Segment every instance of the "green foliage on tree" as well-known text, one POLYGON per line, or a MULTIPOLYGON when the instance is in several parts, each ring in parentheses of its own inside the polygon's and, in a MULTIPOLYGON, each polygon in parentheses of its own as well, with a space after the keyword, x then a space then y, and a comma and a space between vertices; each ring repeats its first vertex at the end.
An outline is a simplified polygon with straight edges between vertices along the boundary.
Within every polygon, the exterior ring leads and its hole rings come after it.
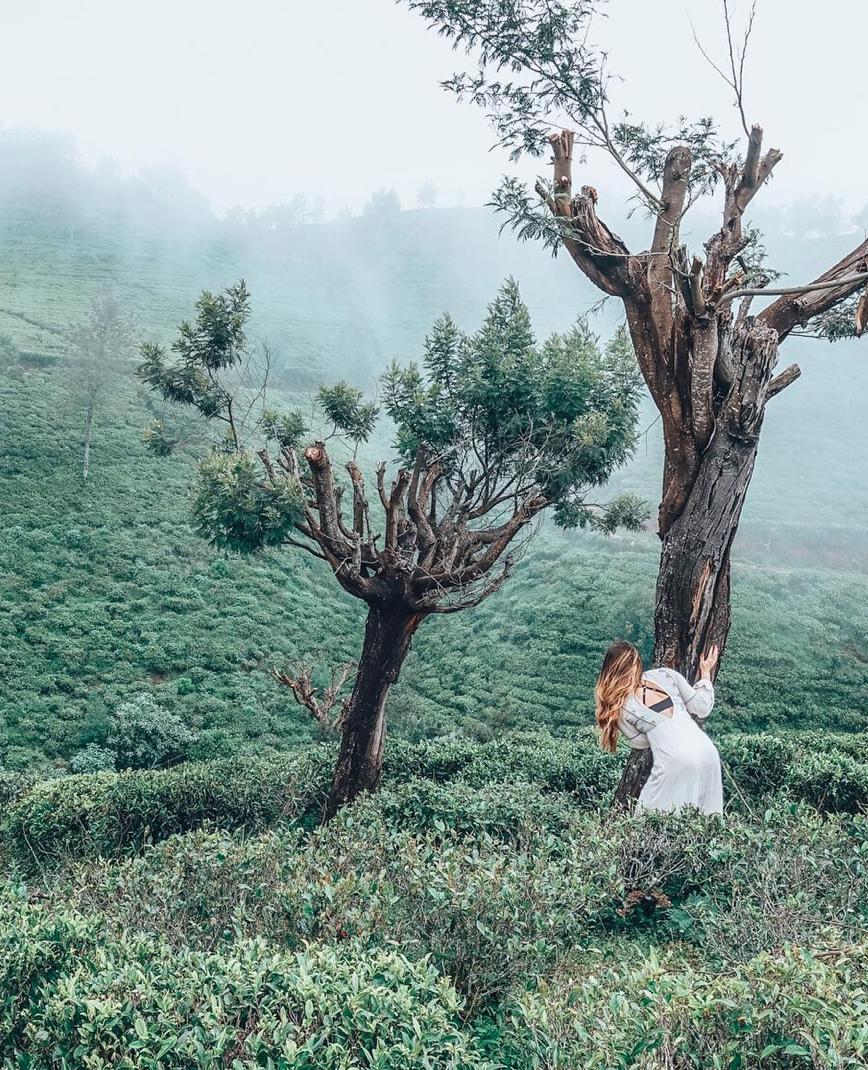
POLYGON ((516 282, 510 278, 496 297, 480 330, 471 336, 461 333, 448 315, 439 319, 426 339, 422 364, 392 365, 383 379, 384 406, 396 427, 397 447, 404 463, 411 466, 423 449, 438 461, 449 480, 469 486, 474 469, 484 472, 494 498, 528 482, 529 471, 546 501, 554 504, 555 519, 564 527, 590 524, 610 531, 616 526, 637 529, 648 514, 643 502, 626 495, 601 508, 587 503, 588 488, 603 485, 615 469, 628 459, 634 447, 640 384, 629 340, 622 329, 603 350, 583 320, 564 335, 553 335, 540 346, 536 344, 526 306, 522 302, 516 282))
POLYGON ((92 742, 71 757, 69 765, 70 771, 74 774, 92 774, 107 771, 113 771, 116 767, 117 756, 114 750, 92 742))

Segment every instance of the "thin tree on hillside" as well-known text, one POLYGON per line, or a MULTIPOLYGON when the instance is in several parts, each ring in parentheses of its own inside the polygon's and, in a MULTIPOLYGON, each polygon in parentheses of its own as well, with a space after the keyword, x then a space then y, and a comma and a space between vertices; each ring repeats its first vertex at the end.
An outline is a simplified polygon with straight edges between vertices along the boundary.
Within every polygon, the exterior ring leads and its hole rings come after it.
POLYGON ((466 336, 444 315, 426 338, 422 364, 393 365, 382 380, 383 404, 395 427, 397 467, 390 479, 386 462, 377 466, 371 494, 356 451, 373 432, 379 409, 346 383, 320 388, 318 400, 328 432, 302 448, 307 433, 300 413, 263 410, 256 425, 243 419, 237 369, 244 365, 250 298, 242 282, 220 295, 202 294, 194 323, 182 323, 171 362, 162 346, 145 344, 140 372, 145 382, 167 400, 189 406, 222 427, 226 435, 201 459, 194 508, 199 531, 216 546, 246 553, 274 545, 300 547, 328 565, 340 588, 368 604, 365 635, 352 690, 340 717, 341 744, 327 816, 361 792, 378 789, 386 727, 385 704, 421 623, 430 617, 477 607, 508 580, 518 548, 547 509, 562 526, 590 525, 606 531, 642 523, 644 506, 628 495, 602 506, 588 500, 589 489, 601 486, 630 453, 634 442, 640 381, 626 334, 621 331, 603 351, 583 323, 537 346, 516 285, 509 281, 496 297, 479 332, 466 336), (346 455, 344 483, 331 443, 346 455))
POLYGON ((66 370, 67 385, 75 406, 81 409, 84 421, 83 434, 83 458, 82 477, 87 480, 90 470, 90 456, 94 425, 103 402, 114 384, 125 375, 132 375, 135 366, 133 360, 137 345, 137 328, 135 318, 126 313, 121 303, 111 290, 103 289, 93 299, 88 322, 76 328, 71 334, 71 355, 66 370))
MULTIPOLYGON (((762 128, 747 122, 744 89, 745 57, 755 14, 751 8, 743 35, 737 34, 725 1, 726 60, 713 64, 732 89, 744 132, 741 152, 721 136, 713 119, 650 126, 627 115, 615 120, 610 113, 606 57, 590 43, 597 0, 407 0, 435 29, 478 61, 470 72, 453 75, 445 87, 487 109, 499 141, 514 158, 551 151, 552 178, 538 181, 533 192, 514 178, 506 178, 493 199, 521 238, 539 240, 555 253, 564 248, 578 268, 605 295, 621 301, 640 370, 662 419, 665 458, 657 527, 662 546, 656 597, 654 661, 694 677, 701 651, 716 643, 723 651, 730 628, 730 554, 754 466, 767 404, 800 376, 796 365, 777 370, 779 347, 794 330, 832 339, 862 333, 868 320, 868 240, 809 282, 783 288, 763 265, 762 244, 744 215, 783 157, 778 149, 764 149, 762 128), (649 247, 636 253, 597 215, 603 196, 590 183, 574 188, 573 165, 596 153, 606 154, 631 181, 637 205, 649 215, 649 247), (706 239, 701 256, 681 242, 681 221, 698 198, 712 194, 721 197, 720 227, 706 239), (751 301, 774 296, 754 315, 751 301)), ((638 793, 651 765, 644 752, 634 752, 620 794, 638 793)), ((667 60, 663 29, 657 48, 659 63, 667 60)))

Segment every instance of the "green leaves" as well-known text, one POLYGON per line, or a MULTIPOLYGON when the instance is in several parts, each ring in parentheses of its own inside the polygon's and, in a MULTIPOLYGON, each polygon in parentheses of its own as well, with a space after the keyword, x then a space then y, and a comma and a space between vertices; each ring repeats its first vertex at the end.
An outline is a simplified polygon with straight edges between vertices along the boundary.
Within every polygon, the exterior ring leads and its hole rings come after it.
POLYGON ((231 395, 217 374, 239 366, 244 354, 245 340, 244 327, 250 315, 250 299, 246 284, 241 280, 217 296, 205 291, 196 302, 197 316, 195 322, 183 321, 179 326, 178 335, 171 348, 178 358, 175 363, 168 363, 164 347, 146 342, 141 345, 142 362, 138 370, 139 377, 153 390, 170 402, 192 406, 208 419, 225 415, 231 402, 231 395))
POLYGON ((690 149, 692 165, 688 182, 690 199, 713 192, 721 178, 718 166, 727 164, 733 160, 737 142, 726 142, 720 135, 716 122, 710 116, 689 122, 683 115, 673 127, 662 123, 651 126, 641 121, 636 121, 625 111, 622 120, 613 126, 612 137, 621 154, 640 176, 659 185, 662 181, 665 161, 668 153, 675 146, 685 145, 690 149))
POLYGON ((292 450, 298 447, 307 431, 303 416, 297 409, 286 413, 279 413, 271 409, 264 409, 261 419, 261 428, 267 441, 276 443, 279 447, 292 450))
POLYGON ((247 940, 209 952, 170 947, 164 939, 136 933, 100 941, 90 918, 68 911, 55 920, 43 907, 0 901, 0 1055, 8 1066, 88 1066, 124 1070, 168 1070, 271 1067, 298 1070, 344 1070, 362 1066, 384 1070, 487 1070, 488 1064, 476 1055, 472 1035, 460 1027, 463 1002, 450 982, 423 958, 416 962, 392 949, 375 949, 363 956, 354 956, 349 949, 314 946, 294 951, 275 949, 261 940, 247 940))
POLYGON ((342 381, 331 387, 321 386, 318 392, 318 402, 328 421, 334 425, 335 432, 345 436, 355 443, 366 442, 374 428, 379 410, 374 402, 364 402, 364 395, 360 389, 342 381))
POLYGON ((196 303, 196 320, 192 323, 185 321, 179 326, 179 335, 172 347, 185 367, 199 367, 209 371, 216 371, 234 366, 240 360, 245 344, 244 327, 250 315, 250 294, 243 279, 220 294, 214 295, 207 291, 203 292, 196 303))
POLYGON ((243 553, 253 553, 264 548, 282 545, 304 513, 300 488, 295 481, 279 475, 272 481, 265 481, 252 455, 244 452, 228 454, 212 449, 198 465, 198 477, 193 500, 193 514, 199 533, 215 546, 243 553))
MULTIPOLYGON (((598 511, 590 512, 583 502, 588 488, 601 485, 632 452, 641 382, 625 330, 620 330, 604 350, 583 320, 563 335, 553 335, 540 347, 535 341, 528 312, 514 280, 508 279, 496 296, 480 329, 473 336, 460 333, 449 316, 439 319, 426 339, 422 365, 392 366, 383 379, 384 405, 397 427, 397 446, 406 464, 411 465, 420 446, 452 476, 468 484, 479 471, 491 485, 491 500, 510 487, 536 487, 556 508, 556 518, 566 526, 597 521, 598 511)), ((634 527, 644 519, 643 507, 634 499, 612 505, 609 523, 599 520, 599 530, 611 530, 621 522, 634 527)))
POLYGON ((864 300, 864 290, 845 300, 832 309, 812 319, 805 333, 813 337, 831 342, 857 337, 857 310, 860 300, 864 300))
POLYGON ((566 3, 555 0, 427 0, 408 0, 408 8, 416 11, 457 49, 476 56, 476 71, 453 74, 443 85, 461 98, 467 98, 485 109, 495 128, 500 144, 509 149, 512 160, 526 154, 540 156, 547 147, 551 116, 568 117, 573 125, 582 126, 594 120, 605 97, 605 85, 601 72, 601 56, 589 42, 589 29, 598 4, 595 0, 566 3))

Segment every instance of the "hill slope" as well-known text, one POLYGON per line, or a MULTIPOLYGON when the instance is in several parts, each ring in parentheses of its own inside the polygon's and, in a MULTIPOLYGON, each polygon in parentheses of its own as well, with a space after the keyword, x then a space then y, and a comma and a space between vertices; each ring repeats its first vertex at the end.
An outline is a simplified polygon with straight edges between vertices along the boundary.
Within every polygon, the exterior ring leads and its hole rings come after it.
MULTIPOLYGON (((118 209, 33 210, 33 197, 0 203, 0 335, 0 411, 3 415, 0 667, 4 678, 0 762, 22 766, 41 756, 61 760, 105 731, 107 712, 131 694, 149 690, 201 730, 197 757, 293 746, 312 730, 264 670, 330 648, 329 658, 350 659, 360 643, 360 606, 341 594, 306 555, 275 554, 247 561, 215 554, 196 538, 189 526, 189 460, 156 461, 145 454, 139 433, 147 415, 132 377, 122 381, 97 418, 90 481, 80 481, 82 415, 73 408, 64 384, 67 332, 85 317, 92 294, 106 280, 138 315, 145 335, 166 339, 204 286, 215 290, 244 275, 253 289, 256 334, 281 351, 276 370, 280 387, 299 397, 322 377, 369 382, 389 359, 414 357, 433 318, 448 307, 464 327, 473 327, 503 276, 517 276, 541 334, 564 327, 595 298, 573 269, 497 233, 497 221, 482 209, 409 212, 257 233, 208 218, 197 228, 145 225, 118 209)), ((861 414, 868 369, 858 350, 798 342, 790 348, 805 370, 803 380, 773 403, 735 557, 735 632, 722 681, 723 722, 747 728, 783 723, 862 727, 868 707, 868 496, 861 414)), ((505 590, 479 611, 425 624, 392 702, 393 730, 416 737, 464 728, 483 736, 502 726, 564 728, 587 723, 598 656, 612 636, 624 634, 649 650, 656 544, 654 535, 609 540, 545 531, 505 590)), ((616 483, 656 501, 660 448, 653 425, 616 483)), ((835 241, 781 241, 779 252, 795 276, 830 258, 835 241)), ((390 456, 386 429, 369 456, 390 456)))

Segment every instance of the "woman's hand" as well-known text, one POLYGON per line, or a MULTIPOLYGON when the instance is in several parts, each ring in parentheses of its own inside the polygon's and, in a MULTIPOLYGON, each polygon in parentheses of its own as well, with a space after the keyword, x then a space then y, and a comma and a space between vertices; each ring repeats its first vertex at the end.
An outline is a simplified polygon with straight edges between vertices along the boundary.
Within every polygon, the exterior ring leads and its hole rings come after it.
POLYGON ((716 666, 719 659, 719 648, 717 644, 713 644, 700 658, 699 664, 700 672, 700 679, 707 680, 711 680, 712 674, 716 666))

